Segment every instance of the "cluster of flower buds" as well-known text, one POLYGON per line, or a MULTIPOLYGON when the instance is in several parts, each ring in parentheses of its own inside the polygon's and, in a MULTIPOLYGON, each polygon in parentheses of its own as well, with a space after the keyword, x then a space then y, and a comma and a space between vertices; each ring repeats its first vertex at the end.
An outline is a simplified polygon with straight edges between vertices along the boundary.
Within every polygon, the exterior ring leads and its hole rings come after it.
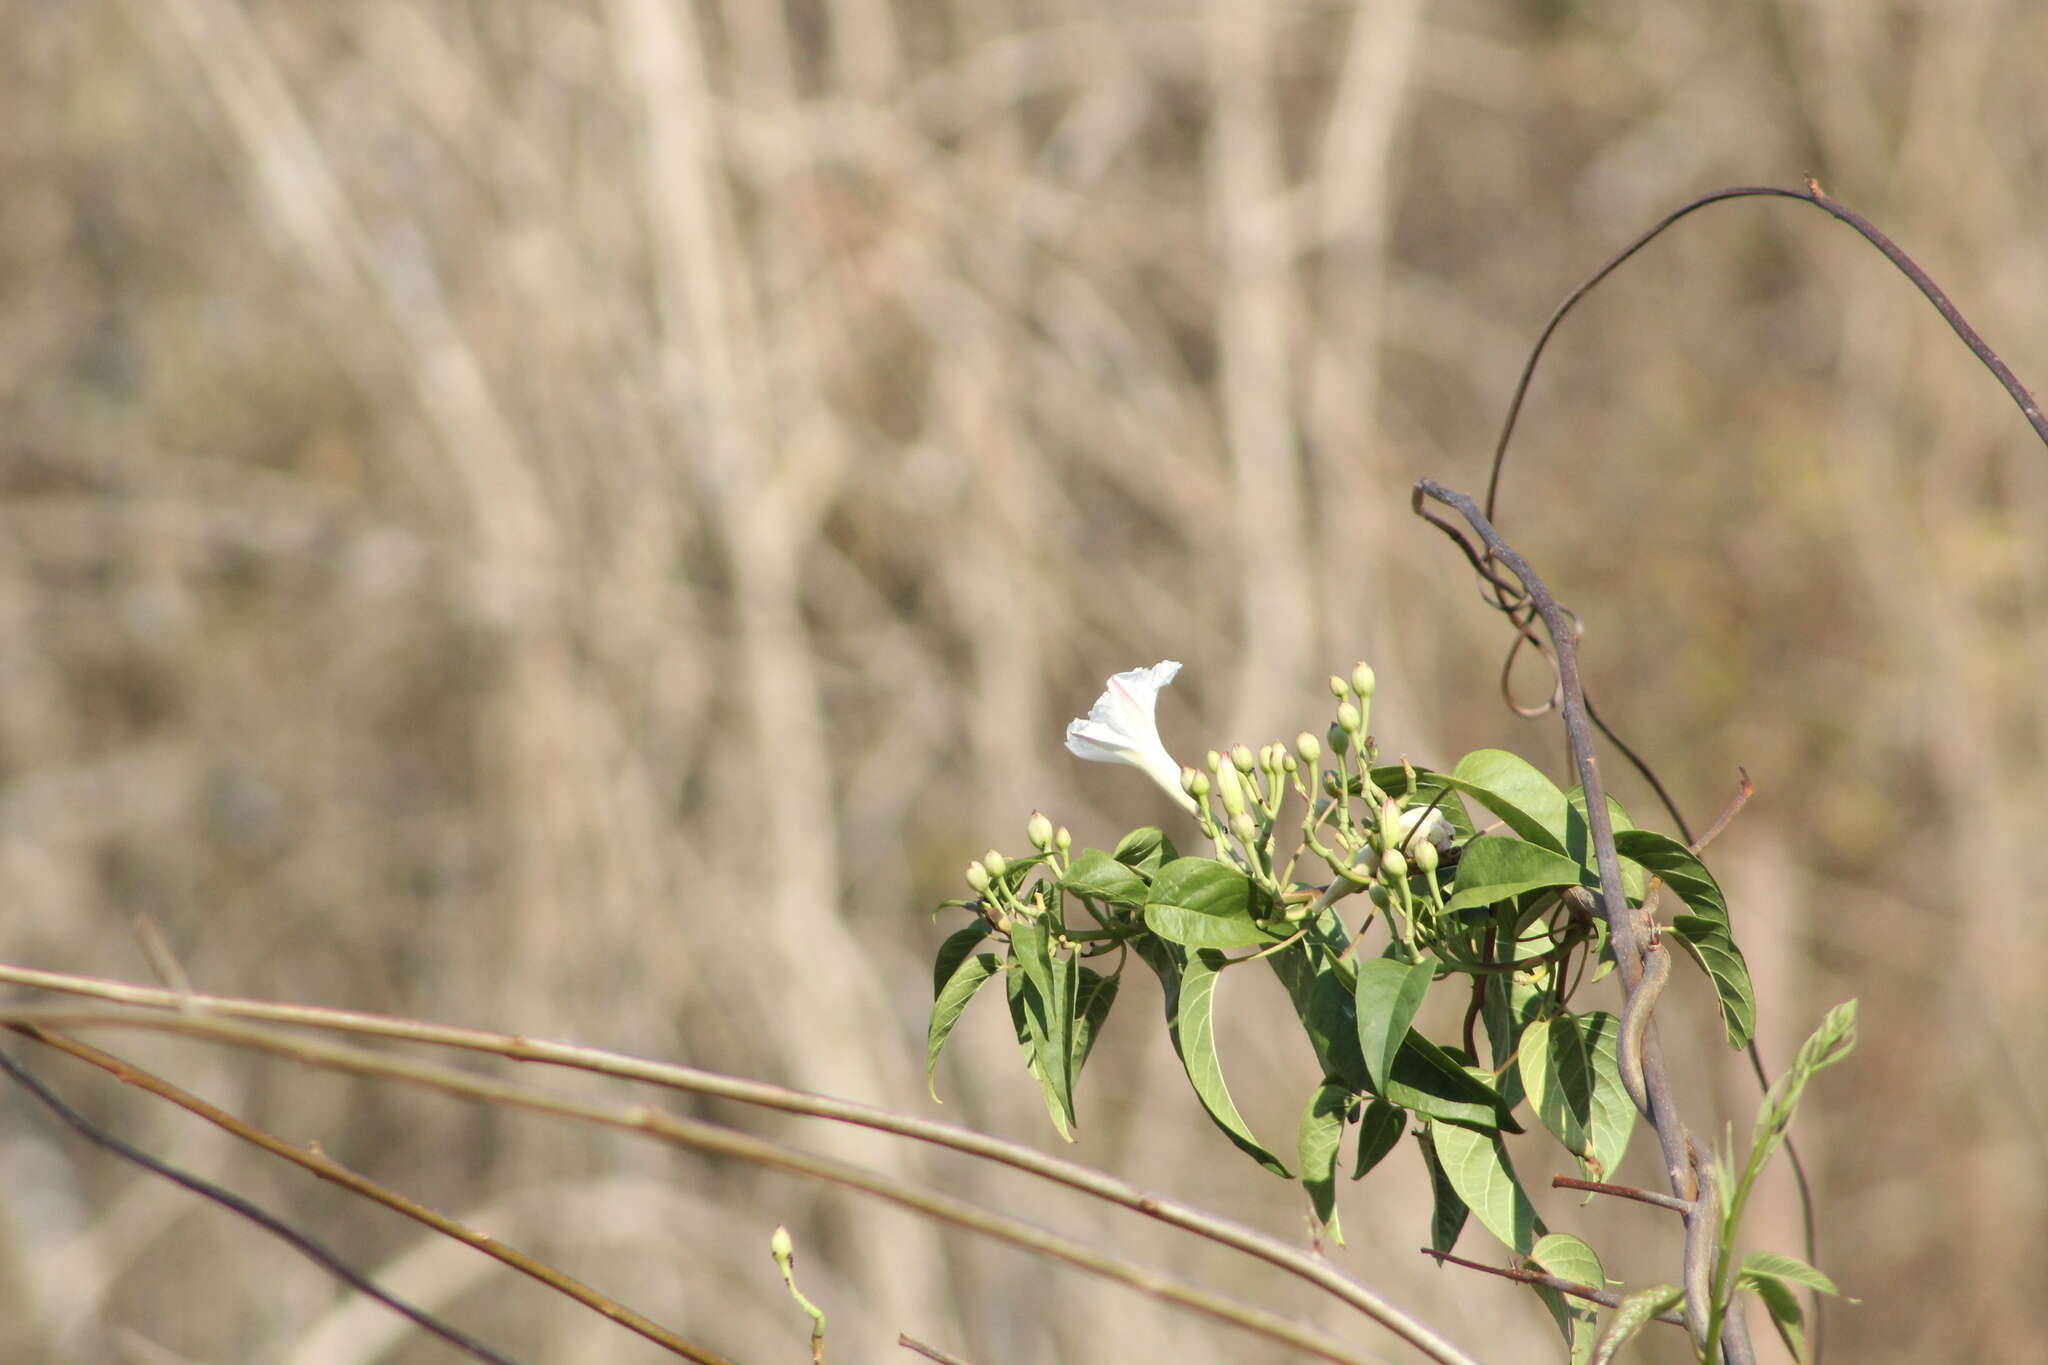
MULTIPOLYGON (((1114 675, 1087 717, 1073 721, 1066 732, 1068 749, 1086 760, 1124 762, 1145 772, 1192 814, 1223 857, 1281 898, 1289 898, 1296 858, 1310 851, 1326 862, 1338 881, 1316 905, 1292 913, 1303 914, 1351 891, 1370 888, 1375 905, 1414 908, 1408 878, 1423 877, 1431 903, 1440 900, 1435 874, 1455 838, 1453 827, 1437 807, 1396 799, 1374 782, 1375 746, 1367 730, 1377 678, 1369 665, 1359 662, 1348 676, 1331 675, 1328 686, 1337 703, 1335 719, 1322 738, 1303 730, 1292 742, 1208 752, 1200 767, 1178 765, 1160 739, 1155 715, 1159 692, 1180 672, 1176 661, 1114 675), (1290 788, 1303 799, 1302 845, 1292 858, 1276 859, 1274 833, 1281 805, 1290 788)), ((1414 791, 1413 773, 1401 791, 1414 791)))
MULTIPOLYGON (((1035 912, 1036 907, 1026 905, 1018 896, 1020 878, 1012 879, 1009 874, 1016 865, 999 850, 990 849, 980 858, 969 863, 964 874, 967 884, 979 899, 1002 914, 1013 915, 1035 912)), ((1048 860, 1057 867, 1063 866, 1072 846, 1072 835, 1064 825, 1056 827, 1043 812, 1034 811, 1026 825, 1026 837, 1038 853, 1025 861, 1026 865, 1048 860)))

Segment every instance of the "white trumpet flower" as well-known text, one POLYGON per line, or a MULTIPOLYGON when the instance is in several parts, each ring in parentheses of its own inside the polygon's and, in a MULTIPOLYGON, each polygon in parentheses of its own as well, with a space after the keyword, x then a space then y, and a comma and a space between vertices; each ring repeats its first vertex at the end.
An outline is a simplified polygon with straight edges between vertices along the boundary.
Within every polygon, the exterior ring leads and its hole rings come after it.
POLYGON ((1143 771, 1189 813, 1196 812, 1196 802, 1182 787, 1182 767, 1166 750, 1157 730, 1156 707, 1159 692, 1174 679, 1182 665, 1171 660, 1114 675, 1085 718, 1072 720, 1066 730, 1066 748, 1083 760, 1126 763, 1143 771))

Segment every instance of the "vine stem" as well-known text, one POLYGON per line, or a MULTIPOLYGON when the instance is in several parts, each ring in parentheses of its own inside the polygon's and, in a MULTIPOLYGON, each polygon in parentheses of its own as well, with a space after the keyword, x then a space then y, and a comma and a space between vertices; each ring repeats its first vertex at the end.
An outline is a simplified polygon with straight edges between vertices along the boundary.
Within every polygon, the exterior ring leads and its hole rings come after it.
MULTIPOLYGON (((1580 674, 1572 620, 1527 561, 1505 541, 1471 497, 1424 478, 1414 486, 1412 510, 1458 542, 1475 567, 1498 582, 1483 566, 1494 561, 1513 574, 1543 623, 1553 649, 1562 697, 1561 716, 1583 796, 1600 885, 1600 906, 1630 1002, 1644 986, 1647 945, 1623 893, 1619 860, 1580 674), (1484 556, 1476 552, 1458 528, 1424 506, 1429 499, 1458 511, 1485 547, 1484 556)), ((1712 1194, 1697 1178, 1693 1163, 1708 1160, 1691 1141, 1677 1111, 1653 1018, 1644 1021, 1640 1053, 1646 1115, 1656 1132, 1673 1194, 1691 1206, 1686 1218, 1686 1264, 1714 1255, 1716 1248, 1697 1245, 1718 1230, 1719 1216, 1709 1216, 1703 1201, 1712 1194)), ((1738 1304, 1730 1304, 1722 1342, 1725 1365, 1753 1365, 1754 1354, 1738 1304)), ((1698 1289, 1688 1282, 1688 1320, 1705 1323, 1710 1305, 1696 1301, 1698 1289)))

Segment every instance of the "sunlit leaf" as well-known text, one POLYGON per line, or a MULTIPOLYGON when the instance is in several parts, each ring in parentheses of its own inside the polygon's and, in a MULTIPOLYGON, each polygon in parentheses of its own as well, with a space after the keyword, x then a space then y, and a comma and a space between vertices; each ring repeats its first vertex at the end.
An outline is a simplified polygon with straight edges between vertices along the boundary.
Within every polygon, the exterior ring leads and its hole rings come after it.
POLYGON ((1520 757, 1505 751, 1488 749, 1466 754, 1445 778, 1451 785, 1474 798, 1509 826, 1520 838, 1561 853, 1565 852, 1566 816, 1567 805, 1564 794, 1549 778, 1520 757))
POLYGON ((1061 1091, 1043 1057, 1044 1003, 1029 978, 1014 964, 1004 975, 1013 1027, 1030 1073, 1039 1084, 1049 1116, 1063 1140, 1073 1141, 1068 1106, 1061 1100, 1061 1091))
POLYGON ((1510 1111, 1520 1104, 1525 1094, 1518 1067, 1513 1064, 1522 1035, 1546 1005, 1547 993, 1523 978, 1521 973, 1492 973, 1485 978, 1481 1014, 1495 1071, 1495 1085, 1510 1111))
POLYGON ((1661 1284, 1628 1295, 1615 1310, 1590 1359, 1589 1365, 1609 1365, 1619 1350, 1656 1317, 1671 1310, 1684 1300, 1684 1291, 1675 1285, 1661 1284))
POLYGON ((1408 964, 1387 957, 1359 963, 1354 993, 1360 1048, 1375 1088, 1385 1095, 1393 1067, 1415 1016, 1434 977, 1434 964, 1428 960, 1408 964))
POLYGON ((1566 1013, 1532 1023, 1520 1039, 1517 1070, 1536 1117, 1568 1151, 1583 1158, 1591 1147, 1592 1099, 1595 1078, 1591 1056, 1575 1019, 1566 1013))
POLYGON ((1111 856, 1117 862, 1129 868, 1148 883, 1162 866, 1173 861, 1179 856, 1170 839, 1159 828, 1147 826, 1134 830, 1121 840, 1111 856))
POLYGON ((1611 1180, 1626 1152, 1640 1116, 1620 1079, 1618 1056, 1619 1017, 1611 1012, 1595 1011, 1574 1017, 1592 1062, 1594 1075, 1591 1103, 1590 1145, 1583 1159, 1587 1174, 1595 1180, 1611 1180))
POLYGON ((1753 1252, 1745 1256, 1740 1267, 1741 1276, 1781 1280, 1833 1296, 1840 1292, 1830 1277, 1800 1259, 1780 1253, 1753 1252))
POLYGON ((1076 1085, 1101 1029, 1119 992, 1120 982, 1117 976, 1104 974, 1081 965, 1078 970, 1071 1052, 1071 1072, 1076 1085))
POLYGON ((1141 958, 1158 974, 1165 995, 1170 1037, 1204 1110, 1231 1141, 1267 1169, 1284 1178, 1292 1178, 1284 1164, 1258 1143, 1232 1101, 1214 1048, 1213 1009, 1216 978, 1226 959, 1214 951, 1189 952, 1178 945, 1154 939, 1141 939, 1136 946, 1141 958))
POLYGON ((1665 885, 1684 902, 1691 914, 1677 916, 1672 926, 1675 936, 1712 980, 1722 1012, 1725 1032, 1731 1047, 1741 1048, 1753 1037, 1755 1018, 1754 994, 1744 958, 1734 941, 1724 894, 1704 865, 1684 844, 1652 831, 1634 830, 1616 834, 1616 849, 1662 879, 1665 885))
POLYGON ((1432 1124, 1430 1130, 1437 1159, 1456 1193, 1492 1234, 1516 1252, 1527 1255, 1543 1230, 1534 1208, 1519 1182, 1497 1136, 1449 1124, 1432 1124))
POLYGON ((1348 1112, 1355 1099, 1352 1093, 1343 1087, 1324 1084, 1311 1095, 1300 1120, 1297 1135, 1297 1153, 1302 1183, 1308 1192, 1317 1221, 1324 1225, 1332 1241, 1342 1247, 1343 1240, 1336 1213, 1336 1168, 1348 1112))
MULTIPOLYGON (((1597 1289, 1605 1289, 1604 1271, 1593 1249, 1577 1237, 1554 1232, 1539 1238, 1527 1257, 1531 1265, 1563 1280, 1597 1289)), ((1598 1311, 1593 1302, 1543 1286, 1538 1291, 1570 1348, 1573 1363, 1579 1365, 1590 1357, 1598 1339, 1598 1311)))
POLYGON ((1253 917, 1262 895, 1241 870, 1211 858, 1180 858, 1162 867, 1152 881, 1144 913, 1146 925, 1159 937, 1189 948, 1222 948, 1269 945, 1282 936, 1262 928, 1253 917))
POLYGON ((1744 959, 1729 934, 1724 921, 1693 915, 1678 915, 1666 930, 1710 977, 1721 1009, 1725 1035, 1731 1048, 1742 1048, 1754 1034, 1755 1008, 1753 988, 1744 959))
POLYGON ((937 1102, 934 1079, 935 1065, 963 1010, 985 983, 1000 972, 1000 960, 995 953, 974 951, 987 937, 989 929, 984 922, 955 932, 941 945, 935 965, 935 998, 928 1025, 927 1058, 927 1089, 937 1102))
POLYGON ((1147 898, 1147 883, 1131 868, 1098 849, 1086 849, 1076 857, 1060 879, 1061 886, 1068 891, 1112 903, 1141 909, 1147 898))
POLYGON ((1598 876, 1578 862, 1539 843, 1485 834, 1472 840, 1460 853, 1454 893, 1446 905, 1452 911, 1495 904, 1534 890, 1554 887, 1597 886, 1598 876))

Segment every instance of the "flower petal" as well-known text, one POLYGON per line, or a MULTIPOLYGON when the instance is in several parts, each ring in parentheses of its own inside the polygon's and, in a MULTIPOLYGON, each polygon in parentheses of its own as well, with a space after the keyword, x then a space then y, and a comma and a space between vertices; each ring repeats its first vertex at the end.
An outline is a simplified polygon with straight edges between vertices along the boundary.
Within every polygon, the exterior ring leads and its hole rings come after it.
POLYGON ((1158 692, 1172 681, 1182 665, 1168 659, 1150 667, 1131 670, 1113 676, 1085 719, 1079 717, 1067 726, 1066 744, 1070 752, 1085 760, 1127 763, 1145 772, 1192 814, 1196 803, 1180 786, 1181 767, 1165 749, 1157 731, 1156 708, 1158 692))

